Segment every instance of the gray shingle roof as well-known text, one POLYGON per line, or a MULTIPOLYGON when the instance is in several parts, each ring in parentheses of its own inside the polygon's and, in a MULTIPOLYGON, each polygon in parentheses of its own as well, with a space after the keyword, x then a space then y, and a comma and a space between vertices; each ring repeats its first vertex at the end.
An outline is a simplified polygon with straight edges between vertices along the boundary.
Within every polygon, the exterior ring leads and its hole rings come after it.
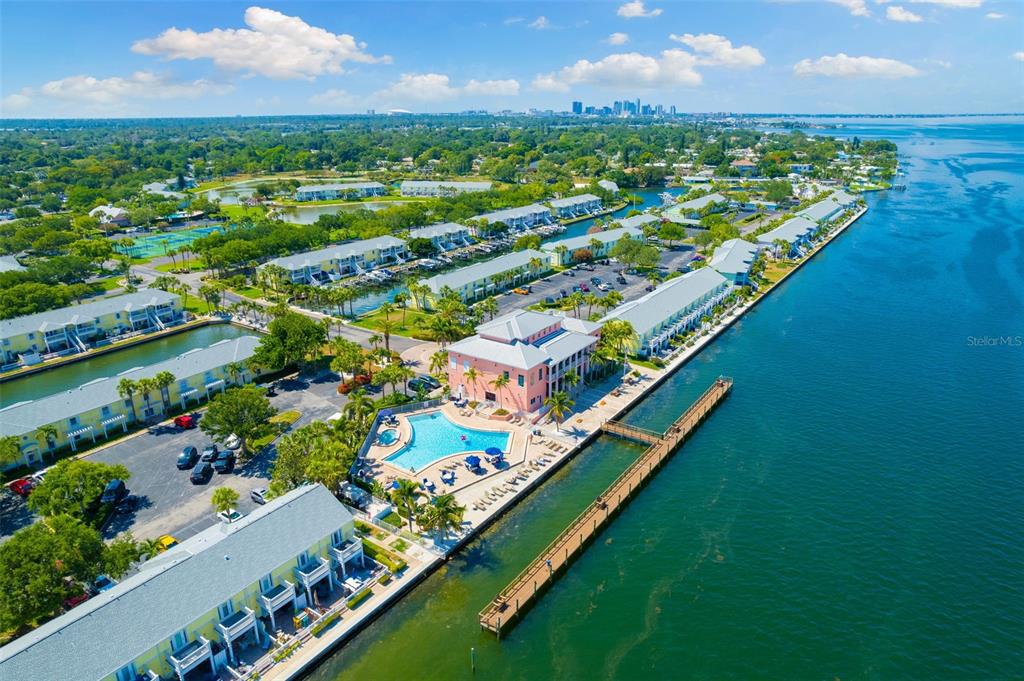
POLYGON ((799 214, 798 216, 791 218, 778 227, 758 237, 758 241, 763 244, 772 244, 777 238, 792 244, 799 239, 808 235, 817 229, 817 224, 812 220, 799 214))
POLYGON ((450 222, 446 222, 410 230, 408 239, 421 238, 428 239, 464 232, 468 233, 469 228, 459 224, 450 222))
POLYGON ((24 271, 26 268, 19 263, 15 257, 11 255, 0 256, 0 272, 15 271, 24 271))
POLYGON ((819 221, 830 217, 842 209, 841 204, 830 197, 811 205, 807 208, 797 212, 796 215, 806 217, 814 221, 819 221))
POLYGON ((474 335, 450 345, 448 348, 449 352, 461 353, 473 357, 500 364, 525 370, 544 364, 548 361, 548 355, 534 345, 517 341, 512 343, 504 343, 474 335))
POLYGON ((428 188, 450 188, 468 191, 484 191, 491 188, 492 183, 488 181, 435 181, 413 180, 406 180, 401 182, 401 189, 428 188))
POLYGON ((541 246, 543 251, 553 252, 560 246, 565 246, 570 252, 579 249, 589 247, 591 239, 596 239, 604 243, 619 241, 623 236, 628 234, 633 239, 643 239, 643 232, 633 227, 621 227, 619 228, 548 242, 541 246))
POLYGON ((397 246, 405 246, 405 241, 392 236, 382 236, 374 238, 344 243, 315 250, 277 258, 271 260, 266 263, 283 267, 290 270, 296 269, 310 265, 318 265, 332 259, 343 260, 353 257, 358 258, 369 252, 397 246))
POLYGON ((533 215, 550 215, 550 208, 536 203, 530 205, 500 210, 476 216, 474 219, 479 220, 484 220, 489 223, 500 222, 504 222, 508 220, 533 215))
POLYGON ((38 332, 71 324, 85 323, 98 317, 119 312, 127 312, 144 308, 150 305, 161 305, 178 300, 178 296, 158 289, 147 289, 135 292, 68 307, 0 321, 0 338, 8 338, 32 332, 38 332))
POLYGON ((759 245, 738 238, 725 241, 717 248, 708 263, 709 266, 722 273, 732 274, 748 272, 759 250, 759 245))
POLYGON ((622 319, 630 322, 638 336, 642 337, 701 297, 710 293, 727 281, 721 274, 709 267, 705 267, 664 282, 653 291, 634 301, 627 302, 613 310, 601 320, 622 319))
POLYGON ((333 183, 314 185, 304 185, 300 186, 296 189, 296 193, 303 192, 332 191, 330 190, 345 191, 367 189, 383 189, 384 185, 378 182, 351 182, 349 183, 333 183))
POLYGON ((589 193, 552 200, 548 203, 554 208, 570 207, 595 201, 602 201, 599 197, 589 193))
POLYGON ((527 265, 532 258, 539 258, 546 263, 550 263, 550 255, 530 248, 501 256, 484 262, 478 263, 443 274, 439 274, 427 279, 423 283, 429 287, 433 293, 438 293, 445 285, 457 290, 464 286, 502 272, 513 270, 527 265))
POLYGON ((649 224, 660 223, 661 219, 659 216, 648 213, 644 213, 617 220, 618 224, 624 227, 629 227, 638 229, 645 225, 649 224))
POLYGON ((716 192, 677 204, 675 207, 685 211, 692 211, 699 210, 712 203, 717 203, 728 202, 728 199, 722 194, 716 192))
POLYGON ((169 371, 179 379, 188 378, 233 362, 241 362, 252 356, 259 341, 255 336, 242 336, 235 339, 225 339, 205 348, 196 348, 170 359, 143 367, 132 369, 113 376, 96 379, 71 390, 30 401, 17 403, 0 410, 0 436, 20 435, 32 432, 43 425, 52 423, 118 402, 122 399, 117 392, 117 385, 122 378, 137 380, 144 377, 152 377, 163 371, 169 371))
POLYGON ((484 335, 508 341, 516 339, 525 339, 551 326, 560 325, 561 319, 556 316, 534 311, 518 309, 477 326, 476 330, 478 334, 484 335))
POLYGON ((596 336, 568 331, 563 331, 541 343, 538 347, 548 355, 552 363, 557 363, 576 354, 582 350, 595 345, 599 341, 596 336))
POLYGON ((322 485, 300 487, 272 501, 232 525, 215 525, 143 565, 143 569, 112 588, 0 649, 0 679, 102 679, 153 648, 288 561, 353 520, 348 510, 322 485))

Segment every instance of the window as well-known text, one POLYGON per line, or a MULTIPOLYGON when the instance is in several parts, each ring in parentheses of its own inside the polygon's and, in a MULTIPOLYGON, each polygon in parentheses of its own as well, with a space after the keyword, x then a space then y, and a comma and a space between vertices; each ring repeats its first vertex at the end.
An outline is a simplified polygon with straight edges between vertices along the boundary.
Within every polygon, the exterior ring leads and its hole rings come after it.
POLYGON ((219 619, 223 620, 230 616, 234 611, 234 607, 232 602, 229 600, 219 605, 217 610, 219 619))
POLYGON ((134 681, 137 676, 136 670, 133 663, 130 663, 116 672, 116 681, 134 681))
POLYGON ((309 562, 308 551, 304 551, 299 553, 296 559, 298 566, 303 567, 309 562))
POLYGON ((111 413, 110 408, 109 406, 103 406, 101 409, 101 415, 104 417, 109 417, 111 413))
POLYGON ((509 379, 510 377, 510 375, 508 371, 503 371, 503 374, 505 379, 509 379))
POLYGON ((525 376, 521 374, 520 373, 517 377, 517 383, 519 387, 524 387, 525 383, 525 376))
POLYGON ((272 575, 268 573, 268 574, 260 578, 259 585, 261 592, 265 592, 271 589, 273 585, 273 579, 272 575))
POLYGON ((456 358, 452 357, 449 360, 449 364, 452 369, 456 368, 457 364, 456 358))
POLYGON ((337 545, 341 543, 344 538, 343 531, 339 529, 332 533, 332 542, 337 545))
POLYGON ((183 629, 172 636, 171 641, 171 645, 172 651, 179 650, 185 646, 188 641, 186 631, 183 629))

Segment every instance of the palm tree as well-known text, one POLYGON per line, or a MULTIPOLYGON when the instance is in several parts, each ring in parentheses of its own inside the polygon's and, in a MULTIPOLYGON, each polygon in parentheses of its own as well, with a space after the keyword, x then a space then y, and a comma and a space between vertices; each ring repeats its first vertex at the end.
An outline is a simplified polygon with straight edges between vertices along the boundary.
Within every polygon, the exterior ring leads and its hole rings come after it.
POLYGON ((566 392, 559 391, 552 394, 544 400, 544 405, 549 408, 549 414, 556 424, 556 431, 560 430, 560 424, 571 410, 575 403, 566 392))
POLYGON ((595 292, 589 292, 584 297, 584 301, 588 306, 588 320, 592 314, 592 311, 595 304, 598 304, 601 299, 595 292))
POLYGON ((413 531, 413 520, 416 514, 417 505, 417 501, 421 494, 417 483, 406 479, 398 479, 396 488, 391 491, 391 501, 399 508, 406 510, 410 533, 413 531))
POLYGON ((573 392, 576 386, 581 381, 580 377, 575 370, 571 370, 563 376, 563 380, 566 385, 568 385, 570 394, 573 392))
POLYGON ((385 317, 385 319, 381 320, 379 324, 384 340, 385 349, 390 353, 390 340, 391 334, 397 324, 395 322, 385 317))
POLYGON ((57 429, 51 424, 45 424, 36 429, 36 434, 37 438, 41 438, 41 442, 45 444, 47 453, 52 452, 58 433, 57 429))
POLYGON ((498 392, 498 406, 504 409, 504 405, 502 405, 502 388, 506 387, 509 383, 509 377, 504 374, 499 374, 494 381, 490 382, 490 385, 494 386, 496 394, 498 392))
POLYGON ((132 421, 135 422, 138 420, 134 401, 134 395, 138 392, 139 388, 138 384, 134 381, 126 378, 122 378, 117 385, 117 391, 120 397, 127 402, 131 411, 132 421))
POLYGON ((439 375, 444 372, 448 362, 448 351, 439 350, 431 355, 429 367, 431 374, 435 375, 439 375))
POLYGON ((239 385, 239 378, 244 370, 244 365, 239 362, 230 362, 223 367, 225 372, 230 378, 232 383, 239 385))
POLYGON ((492 297, 489 297, 477 304, 477 308, 482 314, 486 314, 492 321, 499 310, 499 307, 496 299, 492 297))
POLYGON ((394 295, 394 302, 402 311, 402 326, 404 327, 406 323, 406 312, 409 298, 409 294, 404 292, 399 292, 394 295))
POLYGON ((162 545, 159 539, 153 538, 143 540, 139 544, 139 550, 142 555, 148 558, 152 558, 159 554, 162 547, 162 545))
POLYGON ((366 395, 365 391, 361 388, 352 391, 348 396, 348 400, 343 409, 345 416, 352 419, 361 426, 367 417, 373 410, 373 400, 366 395))
POLYGON ((569 248, 564 245, 560 245, 554 248, 554 252, 558 255, 559 259, 559 263, 562 267, 567 265, 567 257, 566 257, 569 253, 569 248))
POLYGON ((220 486, 212 493, 211 502, 217 512, 225 513, 234 508, 240 498, 238 492, 231 488, 226 486, 220 486))
POLYGON ((473 367, 471 367, 464 372, 464 379, 468 382, 473 385, 473 399, 476 400, 476 381, 479 376, 479 372, 473 367))
POLYGON ((140 378, 136 381, 136 385, 145 403, 147 412, 151 410, 151 403, 150 394, 156 387, 154 378, 140 378))
POLYGON ((384 321, 390 321, 390 314, 394 312, 394 305, 390 303, 384 303, 380 305, 378 312, 384 316, 384 321))
POLYGON ((447 540, 449 531, 461 529, 466 508, 458 504, 453 494, 445 494, 434 498, 430 503, 426 505, 420 515, 419 523, 423 528, 440 534, 442 541, 447 540))
POLYGON ((153 384, 160 392, 164 412, 168 411, 170 404, 169 387, 174 384, 177 379, 175 375, 168 371, 160 371, 153 379, 153 384))

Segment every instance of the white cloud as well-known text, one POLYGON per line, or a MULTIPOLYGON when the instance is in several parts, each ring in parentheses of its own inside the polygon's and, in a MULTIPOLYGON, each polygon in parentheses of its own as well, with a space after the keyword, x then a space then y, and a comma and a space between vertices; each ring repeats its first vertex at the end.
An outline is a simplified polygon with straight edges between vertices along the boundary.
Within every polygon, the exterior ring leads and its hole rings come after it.
POLYGON ((543 15, 537 17, 534 21, 528 24, 529 28, 539 30, 543 30, 551 27, 549 20, 543 15))
POLYGON ((978 8, 983 4, 984 0, 908 0, 913 3, 924 4, 931 4, 955 8, 978 8))
POLYGON ((985 18, 992 20, 999 20, 1004 19, 1007 15, 997 12, 989 12, 985 14, 985 18))
POLYGON ((679 49, 664 50, 658 57, 632 53, 612 54, 596 62, 582 59, 557 71, 538 75, 533 82, 533 88, 540 90, 564 92, 576 85, 593 85, 607 87, 621 87, 646 88, 701 85, 702 77, 695 69, 697 61, 694 55, 679 49))
POLYGON ((517 16, 513 17, 506 18, 503 22, 504 25, 511 25, 521 23, 525 18, 517 16))
POLYGON ((320 105, 334 109, 352 109, 357 104, 357 98, 350 93, 342 89, 336 89, 332 88, 323 92, 315 94, 309 98, 309 103, 320 105))
POLYGON ((938 66, 945 69, 948 69, 952 67, 952 63, 948 61, 939 59, 930 58, 926 58, 921 60, 922 63, 932 65, 938 66))
POLYGON ((644 4, 643 0, 633 0, 620 6, 617 11, 617 15, 626 19, 639 18, 651 18, 656 17, 662 14, 663 10, 658 8, 647 10, 644 4))
POLYGON ((371 63, 390 63, 390 56, 376 57, 366 52, 366 44, 347 34, 334 34, 322 28, 311 26, 300 18, 283 14, 274 10, 253 6, 245 10, 244 21, 249 28, 235 29, 215 29, 200 34, 190 29, 169 28, 155 38, 137 41, 132 47, 133 52, 167 59, 209 59, 222 69, 260 75, 275 79, 312 79, 323 74, 342 74, 344 62, 371 63))
POLYGON ((849 78, 876 78, 893 79, 917 76, 921 72, 910 65, 893 59, 863 56, 853 57, 840 53, 834 56, 823 56, 815 60, 805 59, 794 65, 794 73, 799 76, 819 76, 849 78))
POLYGON ((732 68, 746 68, 759 66, 765 63, 765 59, 758 49, 750 46, 733 47, 732 42, 723 36, 712 34, 693 35, 688 33, 681 35, 671 34, 670 39, 684 44, 690 47, 699 54, 697 64, 712 66, 722 66, 732 68))
POLYGON ((21 91, 5 96, 0 104, 0 114, 5 115, 9 112, 22 111, 30 107, 32 101, 30 89, 26 88, 21 91))
POLYGON ((917 23, 923 21, 923 18, 919 15, 900 6, 895 5, 887 7, 886 14, 886 18, 891 21, 913 23, 917 23))
POLYGON ((871 15, 866 5, 866 0, 829 0, 829 2, 843 6, 854 16, 860 16, 867 17, 871 15))
POLYGON ((1013 58, 1016 60, 1020 61, 1024 61, 1024 51, 1018 51, 1013 54, 1013 58))
POLYGON ((475 96, 514 96, 518 94, 520 86, 517 80, 471 80, 461 87, 452 85, 450 78, 446 74, 432 73, 419 74, 413 73, 401 74, 399 81, 373 94, 372 98, 376 101, 388 103, 423 102, 432 102, 456 99, 464 95, 475 96))
POLYGON ((629 42, 629 35, 625 33, 621 32, 614 32, 608 36, 605 42, 612 45, 621 45, 625 44, 629 42))

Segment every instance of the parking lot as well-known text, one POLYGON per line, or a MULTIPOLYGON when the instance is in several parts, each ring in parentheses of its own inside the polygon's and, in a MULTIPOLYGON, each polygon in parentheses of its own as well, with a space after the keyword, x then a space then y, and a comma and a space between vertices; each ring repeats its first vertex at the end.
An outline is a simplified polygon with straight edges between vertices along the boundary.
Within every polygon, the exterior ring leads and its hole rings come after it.
MULTIPOLYGON (((508 292, 498 297, 499 314, 504 314, 516 309, 543 302, 549 297, 558 300, 563 289, 567 295, 572 293, 573 285, 585 284, 600 297, 606 295, 591 284, 591 278, 595 277, 610 285, 624 297, 625 301, 633 300, 643 295, 650 284, 649 280, 640 275, 624 274, 627 284, 621 284, 616 281, 619 272, 625 268, 619 263, 610 262, 606 265, 594 264, 592 271, 578 269, 566 270, 572 274, 557 273, 531 283, 531 293, 524 295, 508 292)), ((661 273, 665 275, 687 265, 695 254, 693 249, 680 247, 679 250, 664 250, 661 254, 661 273)))

